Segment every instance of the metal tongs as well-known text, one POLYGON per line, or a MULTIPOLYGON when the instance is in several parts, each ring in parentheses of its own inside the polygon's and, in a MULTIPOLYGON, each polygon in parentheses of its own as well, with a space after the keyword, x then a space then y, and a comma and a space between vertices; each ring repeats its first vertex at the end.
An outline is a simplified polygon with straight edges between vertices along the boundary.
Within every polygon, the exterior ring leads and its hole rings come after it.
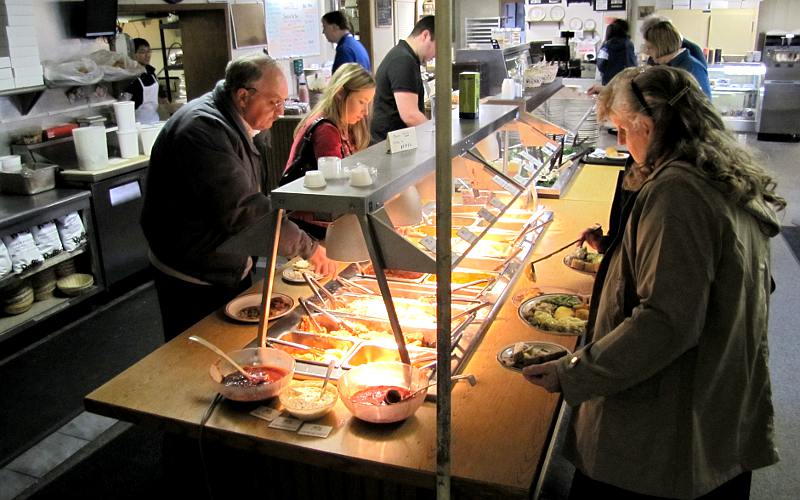
POLYGON ((348 288, 356 290, 360 292, 365 293, 371 295, 377 295, 376 292, 364 286, 358 284, 348 279, 338 275, 335 279, 348 288))
POLYGON ((534 225, 537 221, 536 219, 528 222, 522 229, 520 233, 516 237, 512 243, 512 247, 516 247, 528 234, 544 227, 553 221, 552 217, 544 222, 534 225))
POLYGON ((312 324, 315 328, 317 332, 325 332, 326 330, 322 328, 320 324, 316 320, 313 315, 308 306, 305 299, 299 297, 298 301, 308 316, 312 324))
MULTIPOLYGON (((574 245, 581 243, 585 239, 581 237, 577 239, 544 256, 538 258, 530 262, 529 268, 526 270, 528 278, 533 282, 536 282, 536 275, 535 264, 551 257, 574 245)), ((602 235, 602 228, 599 224, 595 224, 591 231, 598 232, 602 235)))
POLYGON ((308 286, 310 287, 312 291, 322 304, 325 304, 326 302, 322 295, 323 294, 331 300, 331 304, 335 307, 337 300, 333 294, 329 291, 315 278, 309 273, 301 270, 301 273, 308 286))
POLYGON ((471 307, 462 311, 451 317, 451 322, 459 319, 470 314, 475 312, 484 307, 491 305, 491 302, 486 301, 471 307))
POLYGON ((265 341, 269 344, 275 344, 290 347, 301 350, 306 350, 314 352, 322 355, 326 354, 326 350, 318 347, 292 342, 280 339, 267 337, 265 341))
POLYGON ((339 318, 312 302, 306 302, 306 304, 330 320, 334 322, 337 326, 350 332, 354 334, 357 334, 355 327, 351 324, 341 318, 339 318))

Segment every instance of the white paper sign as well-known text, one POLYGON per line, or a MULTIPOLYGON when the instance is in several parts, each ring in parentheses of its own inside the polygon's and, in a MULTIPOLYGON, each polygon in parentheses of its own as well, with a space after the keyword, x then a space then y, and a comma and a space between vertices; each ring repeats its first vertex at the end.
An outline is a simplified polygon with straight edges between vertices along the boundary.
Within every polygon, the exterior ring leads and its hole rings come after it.
POLYGON ((387 140, 389 148, 389 152, 392 154, 402 151, 406 151, 416 149, 418 145, 416 131, 417 130, 413 127, 406 128, 389 132, 387 136, 387 140))
POLYGON ((332 426, 323 425, 306 423, 296 432, 300 435, 308 436, 325 438, 329 435, 332 430, 332 426))
POLYGON ((260 406, 249 413, 258 418, 268 421, 272 421, 280 415, 280 411, 270 407, 266 406, 260 406))
POLYGON ((271 422, 268 427, 282 430, 286 430, 294 432, 298 430, 303 423, 303 421, 301 420, 289 417, 278 417, 271 422))

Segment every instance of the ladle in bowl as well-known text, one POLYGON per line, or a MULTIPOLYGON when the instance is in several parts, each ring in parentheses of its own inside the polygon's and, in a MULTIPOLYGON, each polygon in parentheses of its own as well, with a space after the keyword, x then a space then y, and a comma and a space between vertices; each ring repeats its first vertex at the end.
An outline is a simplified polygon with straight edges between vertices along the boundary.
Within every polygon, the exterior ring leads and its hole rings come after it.
POLYGON ((333 369, 335 365, 335 359, 330 359, 327 369, 325 378, 320 391, 319 399, 321 400, 325 392, 325 389, 330 379, 333 369))
MULTIPOLYGON (((396 404, 408 399, 410 399, 421 392, 425 391, 429 388, 437 384, 437 380, 403 396, 398 390, 394 389, 388 390, 384 398, 384 402, 388 405, 396 404)), ((451 381, 459 382, 459 380, 466 379, 473 386, 475 385, 476 381, 474 374, 462 374, 451 377, 451 381)))
POLYGON ((255 376, 248 372, 222 350, 212 343, 198 336, 192 335, 189 340, 196 342, 211 350, 219 355, 229 363, 240 373, 250 381, 257 384, 262 382, 266 379, 255 376))

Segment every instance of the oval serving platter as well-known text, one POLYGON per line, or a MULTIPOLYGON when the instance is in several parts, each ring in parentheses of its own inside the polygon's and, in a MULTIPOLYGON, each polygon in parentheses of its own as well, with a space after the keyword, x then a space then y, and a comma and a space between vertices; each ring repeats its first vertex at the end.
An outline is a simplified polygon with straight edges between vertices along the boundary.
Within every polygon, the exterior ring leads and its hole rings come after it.
MULTIPOLYGON (((498 352, 497 357, 498 362, 505 368, 520 373, 522 372, 523 367, 514 363, 512 359, 514 348, 518 343, 514 343, 504 347, 498 352)), ((533 347, 540 347, 557 351, 565 351, 564 355, 553 359, 558 359, 563 356, 570 355, 572 352, 565 347, 555 343, 540 341, 523 341, 526 349, 533 347)))

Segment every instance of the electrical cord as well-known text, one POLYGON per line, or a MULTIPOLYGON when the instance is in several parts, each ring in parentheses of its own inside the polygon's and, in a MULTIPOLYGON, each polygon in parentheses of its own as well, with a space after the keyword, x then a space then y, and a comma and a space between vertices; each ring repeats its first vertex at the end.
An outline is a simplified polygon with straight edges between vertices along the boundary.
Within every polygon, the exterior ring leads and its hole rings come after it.
POLYGON ((205 486, 211 499, 213 500, 214 497, 211 485, 208 468, 203 448, 204 430, 207 423, 215 409, 224 398, 221 393, 217 393, 215 397, 209 406, 201 419, 198 440, 199 453, 204 475, 205 486))

